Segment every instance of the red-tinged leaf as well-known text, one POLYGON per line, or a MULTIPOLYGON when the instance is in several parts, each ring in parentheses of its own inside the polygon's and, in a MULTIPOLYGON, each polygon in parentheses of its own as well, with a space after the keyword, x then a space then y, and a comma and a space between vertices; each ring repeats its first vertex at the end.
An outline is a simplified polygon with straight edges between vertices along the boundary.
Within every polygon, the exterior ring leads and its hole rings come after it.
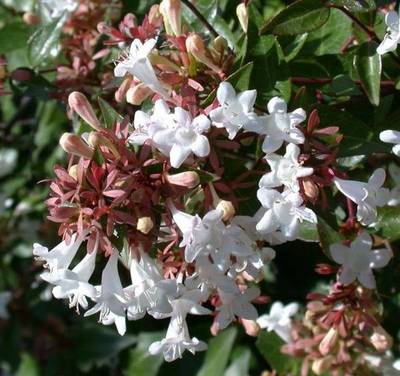
POLYGON ((340 128, 335 126, 330 126, 332 127, 327 127, 314 131, 314 134, 321 135, 333 135, 339 132, 340 128))
POLYGON ((108 175, 106 180, 106 184, 105 189, 109 188, 111 184, 113 184, 119 172, 116 168, 115 170, 111 171, 108 175))
POLYGON ((136 225, 136 221, 134 217, 131 215, 121 211, 115 210, 113 211, 114 217, 116 222, 120 224, 128 224, 134 226, 136 225))
POLYGON ((116 190, 103 191, 103 195, 107 197, 114 198, 119 198, 126 194, 126 191, 122 190, 114 189, 116 190))
POLYGON ((310 134, 312 134, 317 126, 320 124, 320 120, 318 112, 315 108, 311 113, 308 120, 307 127, 307 132, 310 134))
POLYGON ((216 146, 222 149, 231 150, 235 150, 240 148, 240 143, 236 142, 237 141, 223 140, 216 140, 212 143, 216 146))
POLYGON ((193 79, 189 78, 188 81, 189 86, 196 90, 197 91, 202 92, 204 91, 204 87, 198 82, 193 79))
POLYGON ((57 183, 53 182, 50 185, 50 189, 56 194, 61 197, 65 194, 63 192, 57 183))
POLYGON ((56 165, 54 168, 54 171, 57 177, 63 182, 68 183, 72 185, 74 185, 76 184, 76 180, 70 175, 69 175, 67 171, 59 166, 56 165))

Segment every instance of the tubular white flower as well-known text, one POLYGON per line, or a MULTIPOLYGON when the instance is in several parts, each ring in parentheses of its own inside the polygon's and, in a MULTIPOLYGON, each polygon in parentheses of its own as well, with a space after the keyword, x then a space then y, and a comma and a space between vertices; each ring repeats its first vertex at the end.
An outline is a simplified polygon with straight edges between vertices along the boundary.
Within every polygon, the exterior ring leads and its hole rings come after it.
POLYGON ((381 168, 379 168, 372 174, 367 183, 349 180, 345 180, 338 178, 333 179, 338 190, 352 201, 357 204, 357 218, 362 224, 367 226, 372 224, 376 221, 377 215, 376 207, 381 207, 387 204, 389 197, 389 190, 385 188, 382 188, 386 177, 385 171, 381 168))
POLYGON ((125 311, 126 303, 127 303, 118 272, 118 252, 114 251, 110 257, 102 273, 101 286, 97 286, 98 294, 95 299, 96 303, 94 307, 93 307, 85 313, 85 317, 92 315, 100 311, 100 315, 99 322, 105 325, 115 324, 118 332, 120 335, 124 335, 126 331, 125 311))
POLYGON ((286 148, 286 152, 284 156, 282 156, 275 154, 270 154, 265 157, 272 171, 263 176, 259 183, 259 187, 274 188, 283 185, 295 192, 299 192, 299 186, 298 179, 304 177, 311 175, 313 172, 313 168, 307 167, 302 167, 302 164, 298 160, 300 150, 298 146, 294 144, 288 144, 286 148))
POLYGON ((400 21, 399 16, 395 11, 391 11, 386 14, 385 18, 385 22, 387 26, 387 32, 383 40, 376 50, 378 54, 382 55, 388 52, 395 51, 397 46, 400 42, 400 21))
POLYGON ((391 130, 386 130, 382 132, 381 132, 379 137, 381 141, 388 143, 396 144, 392 149, 393 153, 398 156, 400 156, 400 133, 399 131, 391 130))
POLYGON ((338 278, 339 282, 345 285, 347 285, 353 282, 357 279, 362 285, 370 289, 374 289, 376 284, 372 269, 381 268, 387 265, 393 255, 391 251, 386 248, 374 250, 372 252, 372 240, 369 234, 365 230, 351 243, 350 248, 341 244, 335 244, 331 245, 330 250, 332 257, 335 261, 343 266, 338 278))
POLYGON ((221 106, 208 113, 214 125, 220 128, 225 128, 227 131, 230 139, 234 138, 239 130, 244 127, 249 130, 252 130, 257 127, 257 116, 253 110, 257 94, 256 90, 251 90, 245 91, 237 95, 231 84, 227 82, 221 82, 217 91, 217 98, 220 105, 221 106))
POLYGON ((169 97, 157 77, 148 57, 156 44, 156 39, 150 39, 143 43, 138 39, 135 39, 132 43, 127 54, 117 64, 114 70, 114 75, 117 77, 123 77, 128 73, 134 76, 155 92, 160 94, 163 97, 169 97))
POLYGON ((270 310, 270 314, 265 314, 259 317, 257 320, 258 325, 263 329, 265 329, 269 332, 273 331, 283 340, 287 343, 291 342, 291 334, 292 322, 291 317, 295 315, 298 311, 299 307, 297 303, 291 303, 285 306, 279 301, 273 303, 270 310))
POLYGON ((284 141, 295 144, 303 144, 305 140, 304 135, 296 126, 306 119, 306 114, 304 110, 300 108, 290 113, 287 112, 287 104, 282 98, 274 97, 269 101, 268 106, 269 115, 264 116, 259 118, 258 127, 254 131, 260 134, 264 134, 265 138, 262 147, 263 151, 268 154, 274 152, 280 148, 284 141))

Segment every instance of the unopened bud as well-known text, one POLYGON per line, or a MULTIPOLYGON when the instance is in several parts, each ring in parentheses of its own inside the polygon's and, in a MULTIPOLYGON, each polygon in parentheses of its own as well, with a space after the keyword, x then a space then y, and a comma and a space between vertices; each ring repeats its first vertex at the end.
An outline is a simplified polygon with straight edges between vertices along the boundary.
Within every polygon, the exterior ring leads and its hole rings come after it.
POLYGON ((113 143, 108 139, 100 133, 96 132, 91 132, 89 135, 88 140, 88 144, 94 148, 103 146, 104 147, 108 148, 111 153, 117 158, 121 157, 117 149, 113 143))
POLYGON ((156 26, 161 26, 162 20, 162 16, 160 12, 159 6, 158 4, 154 4, 150 9, 148 13, 148 17, 149 21, 150 24, 156 26))
POLYGON ((165 177, 166 181, 171 184, 174 185, 185 187, 189 189, 191 189, 195 187, 200 183, 200 179, 197 173, 193 171, 186 171, 184 172, 172 175, 166 174, 165 177))
POLYGON ((373 328, 373 332, 370 338, 371 343, 377 351, 383 353, 385 352, 392 347, 393 343, 393 339, 392 338, 385 330, 382 326, 379 325, 373 328))
POLYGON ((212 43, 212 47, 211 51, 213 55, 217 60, 221 58, 228 47, 228 44, 225 38, 219 36, 213 40, 212 43))
POLYGON ((319 349, 320 353, 324 356, 329 354, 329 353, 336 344, 338 339, 338 333, 337 329, 332 327, 329 330, 325 336, 322 340, 319 345, 319 349))
POLYGON ((131 104, 134 105, 138 106, 142 104, 144 100, 146 100, 153 92, 151 89, 144 84, 140 83, 135 86, 128 89, 126 93, 126 101, 131 104))
POLYGON ((331 366, 333 361, 333 357, 331 356, 327 356, 322 358, 314 360, 312 366, 312 371, 317 375, 321 375, 331 368, 331 366))
POLYGON ((167 34, 177 36, 181 35, 181 0, 164 0, 160 3, 160 7, 159 9, 163 17, 165 27, 167 34))
POLYGON ((68 174, 73 178, 76 180, 77 180, 78 174, 78 165, 74 164, 76 165, 72 165, 68 170, 68 174))
POLYGON ((79 135, 68 133, 64 133, 61 137, 59 142, 64 151, 70 154, 89 159, 91 159, 93 155, 94 150, 87 145, 79 135))
POLYGON ((244 32, 247 33, 248 27, 249 18, 249 14, 247 6, 246 7, 245 3, 241 3, 237 6, 236 11, 236 13, 241 26, 244 32))
POLYGON ((326 311, 327 310, 327 306, 320 301, 316 301, 310 301, 307 305, 307 310, 308 310, 314 313, 321 313, 326 311))
POLYGON ((260 331, 260 328, 256 321, 252 320, 241 319, 242 326, 244 327, 246 334, 253 337, 257 337, 260 331))
POLYGON ((316 202, 317 198, 318 200, 319 193, 319 189, 316 183, 309 179, 305 180, 303 182, 304 193, 311 202, 316 202))
POLYGON ((204 42, 200 35, 196 34, 191 34, 186 40, 186 49, 195 59, 204 64, 216 72, 220 74, 221 70, 213 61, 211 57, 210 53, 205 46, 204 42))
POLYGON ((216 209, 222 211, 223 215, 222 214, 222 218, 224 221, 228 221, 230 220, 234 217, 235 213, 235 209, 232 203, 232 202, 224 200, 220 200, 217 206, 216 205, 216 209))
POLYGON ((100 122, 94 112, 93 108, 86 97, 86 96, 79 92, 74 91, 70 94, 68 98, 68 102, 70 107, 75 112, 84 120, 96 130, 102 130, 102 126, 101 126, 100 122))
POLYGON ((152 219, 149 217, 141 217, 138 219, 137 226, 137 230, 144 234, 147 234, 153 229, 154 225, 152 219))
POLYGON ((36 13, 32 12, 25 12, 22 17, 23 21, 28 25, 36 25, 40 23, 40 18, 36 13))
POLYGON ((116 102, 121 103, 122 103, 125 101, 127 92, 130 87, 132 83, 132 78, 131 76, 127 76, 121 84, 115 93, 115 98, 116 102))

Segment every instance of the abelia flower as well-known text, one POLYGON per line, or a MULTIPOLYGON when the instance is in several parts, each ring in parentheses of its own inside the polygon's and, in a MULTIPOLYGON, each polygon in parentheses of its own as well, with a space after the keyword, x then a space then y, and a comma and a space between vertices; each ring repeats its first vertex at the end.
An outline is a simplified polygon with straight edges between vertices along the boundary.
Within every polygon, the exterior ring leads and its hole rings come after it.
POLYGON ((124 335, 126 331, 125 311, 127 302, 120 279, 118 272, 118 252, 114 251, 111 255, 102 273, 101 285, 96 288, 98 293, 94 300, 96 301, 96 305, 87 311, 84 316, 89 316, 100 312, 99 322, 105 325, 115 324, 118 332, 120 335, 124 335))
POLYGON ((9 317, 9 313, 7 309, 7 305, 8 305, 12 298, 12 295, 10 291, 4 291, 0 293, 0 319, 5 320, 7 320, 9 317))
POLYGON ((269 332, 274 331, 281 339, 287 343, 291 342, 292 317, 298 312, 299 306, 297 303, 291 303, 285 306, 279 301, 272 304, 269 314, 265 314, 259 317, 257 320, 258 325, 263 329, 265 329, 269 332))
POLYGON ((375 250, 371 250, 372 246, 372 240, 369 234, 364 230, 348 247, 341 244, 334 244, 330 246, 330 250, 333 260, 339 264, 343 265, 339 275, 338 280, 342 284, 347 285, 353 282, 357 279, 361 284, 367 288, 372 289, 376 288, 376 284, 372 269, 381 268, 387 265, 393 255, 389 249, 385 248, 375 250))
POLYGON ((156 39, 148 39, 144 44, 138 39, 134 39, 125 57, 124 55, 117 64, 114 70, 114 75, 117 77, 123 77, 128 73, 132 75, 141 81, 155 92, 160 94, 163 97, 168 97, 168 95, 158 79, 148 57, 156 44, 156 39))
POLYGON ((267 106, 269 115, 263 116, 259 118, 259 128, 255 131, 260 134, 264 134, 265 138, 262 145, 262 150, 268 154, 274 152, 280 148, 284 141, 295 144, 302 144, 305 140, 304 134, 302 132, 297 126, 306 119, 306 114, 304 110, 300 108, 292 112, 287 113, 287 105, 285 101, 278 97, 274 97, 269 101, 267 106))
POLYGON ((400 156, 400 132, 395 130, 386 130, 382 132, 381 132, 379 136, 381 141, 388 143, 396 144, 392 149, 393 153, 397 156, 400 156))
POLYGON ((45 11, 47 16, 52 19, 56 19, 62 16, 65 12, 70 13, 75 11, 79 4, 78 4, 77 0, 40 0, 40 3, 43 7, 45 11))
POLYGON ((219 128, 224 128, 228 131, 229 139, 234 139, 239 130, 243 128, 250 130, 257 129, 257 116, 253 110, 257 94, 256 90, 251 90, 245 91, 237 95, 232 85, 227 82, 221 82, 217 91, 217 97, 220 107, 210 111, 209 115, 214 125, 219 128))
POLYGON ((400 42, 400 22, 399 15, 394 11, 389 11, 385 17, 385 22, 387 26, 387 32, 383 40, 377 49, 377 53, 381 55, 396 50, 397 46, 400 42))
POLYGON ((282 185, 289 188, 295 192, 299 192, 299 183, 297 179, 312 175, 314 170, 310 167, 303 167, 301 162, 298 161, 300 150, 298 146, 292 143, 287 145, 286 152, 283 157, 277 154, 270 154, 265 157, 272 171, 264 175, 259 182, 260 187, 272 188, 279 187, 282 185))
POLYGON ((386 177, 385 171, 381 168, 379 168, 372 174, 367 183, 349 180, 345 180, 338 178, 333 179, 338 190, 352 201, 357 204, 357 218, 360 223, 367 226, 372 224, 376 221, 377 215, 376 207, 381 207, 387 204, 389 197, 389 190, 385 188, 382 188, 386 177))
POLYGON ((304 206, 302 198, 298 193, 287 190, 281 193, 277 191, 263 187, 258 190, 257 196, 262 205, 266 210, 257 224, 256 229, 262 234, 271 234, 278 232, 287 240, 294 240, 297 238, 300 224, 303 220, 312 223, 317 223, 317 218, 314 212, 310 209, 304 206))
POLYGON ((248 320, 256 320, 258 317, 258 313, 255 307, 250 303, 259 296, 260 290, 255 287, 251 287, 242 292, 237 287, 235 292, 218 289, 218 293, 222 304, 215 309, 219 312, 215 318, 215 323, 218 329, 219 330, 223 330, 237 317, 248 320))

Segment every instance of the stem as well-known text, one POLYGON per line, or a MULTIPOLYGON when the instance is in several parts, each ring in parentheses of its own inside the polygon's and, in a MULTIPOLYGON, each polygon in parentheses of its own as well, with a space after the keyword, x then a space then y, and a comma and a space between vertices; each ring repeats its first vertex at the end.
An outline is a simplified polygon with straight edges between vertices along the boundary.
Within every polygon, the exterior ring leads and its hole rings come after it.
MULTIPOLYGON (((331 83, 333 79, 329 78, 319 78, 299 77, 291 77, 291 82, 298 85, 313 84, 322 84, 320 85, 331 83)), ((384 87, 393 87, 395 86, 395 82, 391 80, 385 80, 381 81, 381 86, 384 87)), ((354 80, 353 83, 358 85, 362 85, 360 80, 354 80)))
MULTIPOLYGON (((369 39, 374 41, 378 43, 381 43, 381 41, 378 37, 374 30, 363 24, 360 20, 344 7, 341 6, 331 5, 330 8, 335 8, 341 11, 347 16, 358 26, 368 35, 369 39)), ((400 66, 400 58, 392 52, 389 53, 393 60, 400 66)))
POLYGON ((217 38, 219 35, 215 29, 213 27, 208 21, 192 3, 188 0, 181 0, 193 13, 199 20, 209 31, 214 38, 217 38))

